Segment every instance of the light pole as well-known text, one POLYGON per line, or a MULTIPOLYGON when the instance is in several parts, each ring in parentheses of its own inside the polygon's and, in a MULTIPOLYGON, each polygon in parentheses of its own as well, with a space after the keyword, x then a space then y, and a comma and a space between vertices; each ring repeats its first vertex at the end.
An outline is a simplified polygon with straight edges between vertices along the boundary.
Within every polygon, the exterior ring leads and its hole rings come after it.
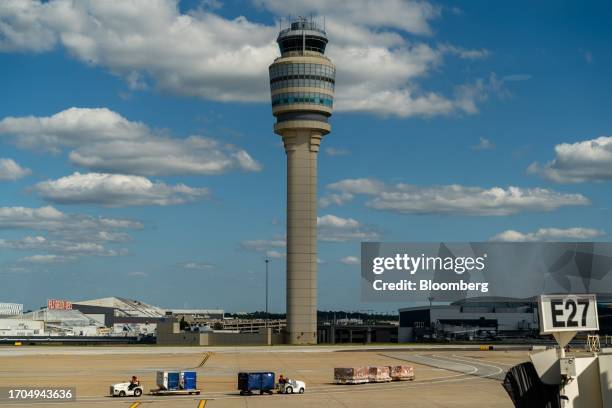
POLYGON ((268 290, 269 274, 269 270, 268 266, 269 264, 269 260, 266 256, 265 262, 266 268, 266 277, 265 286, 266 284, 265 293, 265 298, 266 296, 265 303, 265 315, 266 313, 265 320, 265 325, 267 328, 268 318, 268 290))

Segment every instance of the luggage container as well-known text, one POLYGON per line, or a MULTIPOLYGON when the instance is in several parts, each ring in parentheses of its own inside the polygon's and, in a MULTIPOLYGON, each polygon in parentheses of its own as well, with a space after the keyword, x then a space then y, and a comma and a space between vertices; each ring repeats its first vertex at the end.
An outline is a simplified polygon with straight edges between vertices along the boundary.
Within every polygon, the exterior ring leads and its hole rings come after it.
POLYGON ((349 368, 334 368, 334 382, 337 384, 358 384, 365 383, 369 382, 369 367, 351 367, 349 368))
POLYGON ((190 371, 184 371, 180 373, 179 386, 182 384, 182 388, 185 389, 196 389, 197 387, 197 376, 196 372, 190 371))
POLYGON ((238 389, 241 395, 251 395, 255 392, 259 392, 260 395, 264 393, 273 394, 275 387, 275 374, 272 372, 242 372, 238 374, 238 389))
POLYGON ((201 391, 197 387, 197 376, 196 372, 190 371, 158 371, 156 377, 157 389, 151 390, 151 395, 165 395, 194 394, 199 395, 201 391))
POLYGON ((180 372, 168 371, 158 371, 156 378, 156 383, 159 389, 168 390, 177 389, 179 388, 180 372))
POLYGON ((390 371, 389 366, 370 366, 368 369, 368 376, 369 382, 377 383, 384 382, 389 382, 392 380, 390 376, 390 371))
POLYGON ((415 378, 414 369, 412 366, 400 365, 395 366, 389 366, 390 372, 390 376, 393 381, 412 380, 415 378))

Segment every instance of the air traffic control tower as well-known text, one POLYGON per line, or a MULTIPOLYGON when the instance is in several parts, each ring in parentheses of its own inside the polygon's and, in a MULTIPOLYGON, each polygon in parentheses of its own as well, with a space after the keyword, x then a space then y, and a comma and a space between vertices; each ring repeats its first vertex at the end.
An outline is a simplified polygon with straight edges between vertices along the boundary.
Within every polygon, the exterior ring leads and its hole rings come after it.
POLYGON ((273 131, 282 137, 287 157, 287 276, 286 288, 287 298, 287 342, 291 344, 315 344, 317 340, 317 156, 322 138, 332 130, 328 120, 332 113, 335 78, 335 66, 324 54, 328 40, 325 31, 312 20, 301 18, 290 24, 289 28, 280 30, 277 40, 281 54, 269 68, 272 105, 272 111, 276 119, 273 131))

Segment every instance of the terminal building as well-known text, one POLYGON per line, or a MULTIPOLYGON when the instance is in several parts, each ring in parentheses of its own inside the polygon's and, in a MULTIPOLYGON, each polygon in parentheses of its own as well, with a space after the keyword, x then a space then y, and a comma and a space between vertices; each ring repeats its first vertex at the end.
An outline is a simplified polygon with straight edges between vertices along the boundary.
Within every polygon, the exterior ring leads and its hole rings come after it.
POLYGON ((11 303, 0 303, 0 318, 7 317, 20 316, 23 312, 23 304, 11 303))
POLYGON ((336 344, 343 343, 356 343, 360 344, 381 343, 393 343, 398 342, 398 326, 395 324, 371 324, 359 323, 333 324, 319 324, 318 329, 318 343, 336 344))
POLYGON ((495 297, 469 299, 458 301, 445 305, 422 306, 399 309, 400 321, 398 336, 398 342, 408 342, 426 339, 430 336, 440 336, 451 339, 472 339, 480 336, 484 337, 497 336, 501 333, 507 334, 531 332, 538 329, 537 307, 535 299, 519 299, 495 297))
MULTIPOLYGON (((518 341, 539 336, 538 298, 534 297, 522 299, 499 297, 479 297, 457 301, 444 305, 435 305, 411 307, 399 309, 399 320, 398 339, 399 343, 431 339, 444 340, 499 340, 518 341)), ((600 334, 607 334, 612 333, 612 295, 598 295, 598 311, 600 330, 600 334)))

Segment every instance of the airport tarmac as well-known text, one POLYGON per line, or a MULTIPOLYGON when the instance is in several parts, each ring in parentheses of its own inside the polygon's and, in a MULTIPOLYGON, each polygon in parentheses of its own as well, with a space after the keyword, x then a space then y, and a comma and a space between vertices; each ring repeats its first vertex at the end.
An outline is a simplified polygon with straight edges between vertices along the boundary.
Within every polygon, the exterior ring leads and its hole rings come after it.
MULTIPOLYGON (((268 408, 283 407, 370 407, 382 404, 386 407, 512 407, 512 403, 501 385, 501 379, 508 368, 528 359, 527 351, 517 350, 489 351, 467 350, 463 347, 449 348, 356 347, 325 346, 307 347, 274 347, 208 348, 170 347, 0 347, 0 387, 77 387, 77 402, 64 404, 36 403, 36 406, 113 407, 170 407, 174 408, 189 407, 221 408, 228 407, 268 408), (160 370, 177 370, 194 369, 198 374, 198 382, 202 395, 161 397, 145 395, 139 398, 112 398, 107 396, 110 384, 126 381, 133 375, 137 375, 147 391, 155 386, 155 371, 160 370), (304 395, 240 396, 236 389, 236 378, 239 371, 263 371, 273 372, 305 381, 308 386, 304 395), (332 384, 334 367, 342 367, 406 364, 415 366, 415 381, 340 386, 332 384), (196 368, 202 359, 203 353, 212 349, 214 353, 204 367, 196 368)), ((22 402, 11 406, 24 406, 22 402)))

